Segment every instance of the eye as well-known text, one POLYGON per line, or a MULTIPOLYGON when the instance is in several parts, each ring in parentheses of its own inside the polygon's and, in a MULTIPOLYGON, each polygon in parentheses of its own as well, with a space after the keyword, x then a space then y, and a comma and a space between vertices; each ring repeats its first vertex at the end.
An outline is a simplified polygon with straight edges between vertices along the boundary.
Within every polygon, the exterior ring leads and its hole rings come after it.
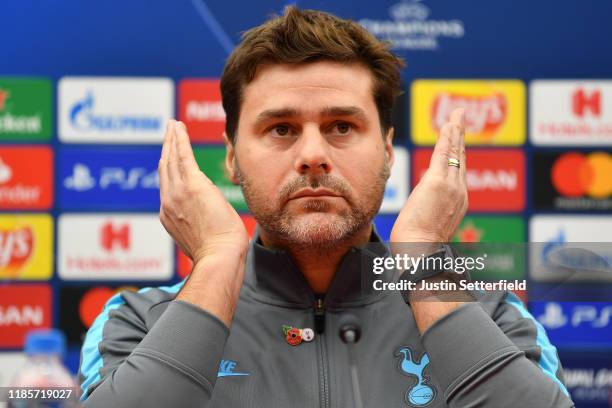
POLYGON ((278 135, 284 136, 288 134, 289 133, 289 129, 288 126, 282 125, 280 125, 275 127, 275 130, 278 135))
POLYGON ((279 137, 283 137, 290 136, 292 130, 291 130, 290 126, 282 124, 280 124, 274 126, 270 129, 272 133, 272 136, 279 137))
POLYGON ((350 123, 346 122, 339 122, 335 124, 334 124, 333 128, 332 128, 334 132, 335 133, 339 135, 346 135, 350 134, 351 130, 353 130, 353 127, 350 123))

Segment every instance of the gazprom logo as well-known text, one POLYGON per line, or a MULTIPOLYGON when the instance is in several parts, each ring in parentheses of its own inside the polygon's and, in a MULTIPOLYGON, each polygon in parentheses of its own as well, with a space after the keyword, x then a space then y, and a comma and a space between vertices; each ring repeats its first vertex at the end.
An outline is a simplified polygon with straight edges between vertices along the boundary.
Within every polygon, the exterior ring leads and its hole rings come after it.
POLYGON ((158 77, 74 77, 68 76, 60 79, 58 83, 58 138, 65 143, 95 143, 158 144, 163 141, 166 122, 174 116, 174 83, 170 78, 158 77))
POLYGON ((84 98, 78 101, 71 107, 69 115, 71 125, 76 129, 83 131, 91 130, 115 132, 128 130, 133 131, 160 131, 164 119, 160 116, 153 116, 122 114, 104 114, 95 111, 95 99, 93 91, 88 91, 84 98))

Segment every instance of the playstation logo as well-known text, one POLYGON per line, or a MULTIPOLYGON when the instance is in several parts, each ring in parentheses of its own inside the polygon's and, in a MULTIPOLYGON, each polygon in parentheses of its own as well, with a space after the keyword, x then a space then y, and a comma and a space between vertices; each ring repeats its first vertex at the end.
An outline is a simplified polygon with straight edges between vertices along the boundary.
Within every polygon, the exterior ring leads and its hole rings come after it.
POLYGON ((90 169, 85 165, 80 163, 76 163, 73 167, 73 174, 64 180, 64 186, 68 189, 76 190, 80 192, 85 191, 92 189, 95 185, 96 181, 91 175, 90 169))
POLYGON ((562 327, 566 325, 568 320, 559 304, 554 302, 550 302, 546 304, 546 305, 544 314, 538 317, 538 321, 544 326, 551 329, 556 329, 562 327))

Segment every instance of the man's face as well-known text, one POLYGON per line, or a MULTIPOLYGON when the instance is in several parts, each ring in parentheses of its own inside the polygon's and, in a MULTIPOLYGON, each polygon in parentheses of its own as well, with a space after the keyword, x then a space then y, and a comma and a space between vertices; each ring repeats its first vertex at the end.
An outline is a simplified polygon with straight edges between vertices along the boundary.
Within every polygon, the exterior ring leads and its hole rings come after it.
POLYGON ((372 92, 372 77, 368 69, 358 64, 342 64, 330 62, 318 62, 302 65, 272 65, 261 68, 253 81, 245 86, 235 145, 227 144, 228 151, 226 165, 233 180, 241 184, 247 204, 265 234, 270 238, 288 245, 304 245, 312 247, 330 248, 367 228, 380 206, 393 157, 390 131, 383 139, 377 110, 372 92))

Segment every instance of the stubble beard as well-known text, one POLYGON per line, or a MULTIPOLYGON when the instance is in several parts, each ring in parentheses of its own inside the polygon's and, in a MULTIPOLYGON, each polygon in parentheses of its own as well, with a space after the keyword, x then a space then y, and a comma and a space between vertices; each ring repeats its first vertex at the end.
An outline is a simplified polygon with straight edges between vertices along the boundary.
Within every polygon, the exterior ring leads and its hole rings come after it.
POLYGON ((369 188, 359 197, 350 197, 348 187, 345 181, 327 174, 318 176, 301 176, 291 181, 281 189, 279 196, 274 200, 257 189, 252 179, 242 173, 236 164, 235 171, 248 206, 261 229, 276 242, 281 243, 283 247, 298 249, 310 249, 320 251, 330 250, 345 242, 350 241, 357 234, 369 226, 380 207, 384 194, 385 185, 391 171, 386 158, 383 167, 379 170, 369 188), (343 195, 350 207, 339 212, 330 212, 331 203, 323 199, 309 199, 299 204, 305 212, 298 215, 292 214, 286 205, 279 209, 279 203, 284 203, 291 194, 303 188, 315 188, 324 187, 343 195))

